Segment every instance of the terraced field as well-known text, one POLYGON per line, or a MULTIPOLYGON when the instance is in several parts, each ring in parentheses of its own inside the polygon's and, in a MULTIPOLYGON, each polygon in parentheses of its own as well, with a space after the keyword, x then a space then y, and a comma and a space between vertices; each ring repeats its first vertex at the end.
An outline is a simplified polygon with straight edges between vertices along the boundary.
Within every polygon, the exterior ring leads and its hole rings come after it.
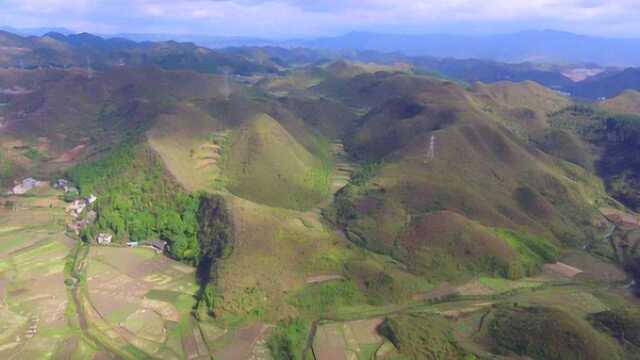
POLYGON ((264 343, 268 328, 260 327, 258 332, 240 329, 229 332, 210 320, 195 321, 191 313, 197 288, 193 268, 170 259, 150 248, 132 248, 88 246, 68 236, 65 231, 65 203, 61 201, 59 192, 45 186, 28 195, 0 198, 0 358, 7 359, 42 358, 89 359, 123 358, 128 359, 152 358, 171 359, 210 359, 213 352, 235 354, 233 358, 243 359, 245 352, 269 355, 264 343), (226 335, 222 341, 215 341, 226 335))
POLYGON ((33 358, 69 356, 83 356, 94 351, 82 338, 73 309, 73 305, 68 300, 68 291, 65 285, 65 265, 66 259, 74 245, 74 241, 66 236, 64 230, 64 205, 58 198, 57 194, 49 188, 42 188, 32 195, 25 197, 6 197, 0 200, 4 204, 0 210, 0 318, 0 357, 7 359, 33 358))

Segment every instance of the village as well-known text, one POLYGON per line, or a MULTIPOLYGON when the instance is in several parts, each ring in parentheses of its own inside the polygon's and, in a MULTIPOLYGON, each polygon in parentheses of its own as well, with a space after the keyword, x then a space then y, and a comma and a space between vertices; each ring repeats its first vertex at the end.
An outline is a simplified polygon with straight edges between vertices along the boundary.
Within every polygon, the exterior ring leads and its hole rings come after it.
MULTIPOLYGON (((77 236, 81 235, 82 230, 94 225, 98 218, 98 213, 95 207, 98 198, 94 193, 81 198, 79 189, 68 180, 63 178, 52 181, 50 184, 53 188, 64 192, 63 198, 68 204, 65 209, 65 213, 69 216, 67 227, 69 231, 77 236)), ((151 248, 160 254, 164 254, 168 249, 168 245, 166 241, 160 239, 156 239, 142 242, 127 242, 124 244, 114 242, 114 234, 107 232, 98 232, 94 239, 85 239, 90 243, 94 243, 100 246, 114 246, 119 247, 126 246, 131 248, 142 247, 146 247, 151 248)), ((44 187, 49 184, 45 181, 41 181, 29 177, 20 181, 16 181, 13 186, 5 195, 25 195, 35 189, 44 187)))

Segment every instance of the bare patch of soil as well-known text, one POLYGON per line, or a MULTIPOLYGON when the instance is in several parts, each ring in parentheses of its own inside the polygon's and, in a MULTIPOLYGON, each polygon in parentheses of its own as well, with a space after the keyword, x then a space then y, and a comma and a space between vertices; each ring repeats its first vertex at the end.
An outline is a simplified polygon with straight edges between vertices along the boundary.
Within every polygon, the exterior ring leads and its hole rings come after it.
POLYGON ((306 278, 305 283, 310 284, 321 283, 330 281, 343 280, 345 279, 343 275, 338 274, 335 274, 331 275, 322 275, 310 276, 306 278))
POLYGON ((86 147, 85 143, 77 146, 72 149, 65 152, 59 157, 54 160, 54 162, 59 163, 67 163, 75 161, 81 154, 86 147))
POLYGON ((239 329, 236 333, 231 343, 223 349, 217 351, 213 354, 214 358, 218 358, 228 360, 243 360, 250 359, 254 351, 256 344, 263 338, 270 328, 264 324, 258 323, 241 329, 239 329))
POLYGON ((583 271, 575 267, 565 264, 561 262, 557 262, 553 264, 544 264, 544 269, 568 278, 573 278, 579 274, 583 272, 583 271))

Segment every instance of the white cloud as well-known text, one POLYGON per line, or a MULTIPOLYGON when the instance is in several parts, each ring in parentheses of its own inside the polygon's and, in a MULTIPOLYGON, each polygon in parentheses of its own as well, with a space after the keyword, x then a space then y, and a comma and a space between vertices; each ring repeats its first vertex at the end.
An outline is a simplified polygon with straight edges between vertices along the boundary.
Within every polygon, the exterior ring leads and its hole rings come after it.
POLYGON ((155 32, 206 33, 220 35, 241 35, 293 37, 303 35, 324 35, 356 30, 406 32, 440 32, 511 31, 520 29, 551 28, 592 34, 640 36, 640 1, 636 0, 387 0, 93 0, 4 0, 0 17, 0 23, 17 27, 34 26, 66 26, 75 30, 111 32, 155 32))

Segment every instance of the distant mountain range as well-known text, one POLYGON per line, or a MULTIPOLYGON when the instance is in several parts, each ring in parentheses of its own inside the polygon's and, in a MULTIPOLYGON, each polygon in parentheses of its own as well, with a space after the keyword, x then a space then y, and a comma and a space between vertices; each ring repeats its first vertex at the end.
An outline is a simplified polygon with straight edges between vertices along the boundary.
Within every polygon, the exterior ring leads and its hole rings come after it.
MULTIPOLYGON (((473 48, 465 49, 470 58, 462 59, 449 52, 446 58, 427 55, 406 55, 413 53, 399 41, 395 46, 400 51, 386 52, 392 50, 391 37, 383 36, 379 38, 369 34, 352 34, 341 39, 352 39, 343 43, 338 38, 319 40, 302 40, 296 47, 292 44, 277 46, 249 46, 254 43, 260 43, 260 39, 236 38, 217 38, 217 44, 231 44, 240 43, 245 45, 213 49, 191 42, 161 41, 144 40, 146 36, 129 35, 133 40, 123 37, 105 38, 87 33, 67 35, 56 32, 47 33, 42 36, 23 36, 0 30, 0 67, 91 67, 98 70, 113 66, 130 65, 156 65, 168 70, 189 69, 207 73, 232 73, 242 75, 277 73, 293 65, 302 66, 323 64, 341 59, 388 65, 399 63, 408 64, 415 72, 439 76, 472 84, 476 82, 492 83, 502 81, 520 82, 530 80, 581 98, 592 99, 613 97, 628 89, 640 90, 640 68, 600 68, 596 65, 585 64, 585 58, 576 58, 575 65, 553 65, 549 57, 539 56, 540 62, 531 61, 516 63, 472 56, 473 48), (573 82, 565 73, 576 69, 598 69, 603 72, 579 82, 573 82), (367 49, 380 45, 378 50, 367 49), (541 60, 546 58, 549 62, 545 63, 541 60), (368 42, 364 39, 375 39, 368 42)), ((560 34, 556 32, 541 32, 538 36, 560 34)), ((506 45, 502 56, 514 51, 506 45)), ((605 56, 616 56, 606 51, 600 51, 605 56)), ((553 46, 542 46, 538 48, 550 50, 553 46)), ((524 36, 536 37, 532 34, 519 33, 524 36)), ((444 46, 441 50, 444 55, 447 50, 444 46)), ((161 35, 156 39, 168 39, 161 35)), ((421 43, 416 38, 416 47, 421 43)), ((464 55, 461 49, 457 56, 464 55)), ((527 42, 533 49, 535 44, 527 42)), ((632 48, 628 52, 638 51, 632 48)))
POLYGON ((471 36, 440 34, 428 35, 403 35, 354 32, 342 36, 281 41, 256 38, 185 35, 160 35, 122 34, 118 36, 140 41, 175 40, 193 42, 200 45, 214 48, 232 46, 275 46, 338 50, 369 50, 381 52, 397 52, 412 56, 427 56, 462 59, 479 59, 518 63, 523 62, 570 64, 590 62, 606 66, 640 66, 640 39, 621 39, 587 36, 564 32, 547 30, 545 31, 528 31, 506 34, 478 36, 471 36))
POLYGON ((69 35, 77 33, 75 31, 60 27, 46 27, 24 28, 16 28, 9 26, 0 26, 0 31, 4 31, 23 36, 41 36, 45 34, 53 32, 62 34, 69 35))
MULTIPOLYGON (((595 63, 605 66, 640 66, 640 39, 609 38, 580 35, 572 33, 550 30, 543 30, 479 36, 442 34, 410 35, 353 32, 341 36, 284 40, 267 39, 258 37, 240 37, 173 34, 137 34, 133 33, 104 35, 106 37, 119 37, 140 42, 149 41, 173 41, 191 42, 201 46, 216 48, 239 46, 259 46, 298 47, 335 50, 371 50, 381 52, 397 52, 410 56, 431 56, 443 58, 470 59, 480 59, 514 63, 527 62, 564 64, 587 63, 595 63)), ((17 29, 1 26, 0 29, 17 34, 41 36, 49 32, 55 32, 67 35, 74 32, 67 29, 34 28, 28 29, 17 29)))
POLYGON ((526 31, 506 34, 475 36, 441 34, 421 35, 405 35, 356 32, 334 37, 326 37, 314 39, 302 39, 281 41, 246 37, 223 37, 219 36, 122 34, 118 35, 132 40, 141 41, 175 40, 193 42, 200 45, 214 48, 232 46, 275 46, 338 50, 371 50, 381 52, 397 52, 412 56, 429 56, 462 59, 481 59, 515 63, 524 62, 571 64, 588 62, 608 66, 640 66, 640 39, 630 39, 595 37, 550 30, 544 31, 526 31))
POLYGON ((257 72, 268 73, 276 71, 275 67, 262 65, 239 56, 209 49, 190 43, 179 43, 174 41, 154 42, 137 42, 123 38, 106 38, 86 33, 70 35, 53 32, 38 36, 22 36, 0 30, 0 67, 30 68, 47 67, 59 68, 76 67, 89 67, 98 70, 114 66, 133 65, 156 65, 168 70, 190 69, 206 73, 217 73, 228 72, 245 75, 257 72))
POLYGON ((610 98, 618 95, 627 90, 640 90, 640 68, 627 68, 627 69, 609 74, 604 76, 597 76, 575 84, 567 89, 571 94, 578 97, 594 99, 599 98, 610 98))
POLYGON ((571 33, 547 30, 548 31, 529 31, 507 34, 479 36, 445 35, 394 35, 357 32, 336 37, 290 42, 295 45, 313 48, 371 50, 386 52, 401 52, 407 55, 426 55, 440 57, 487 59, 508 62, 529 62, 566 64, 592 62, 602 65, 621 66, 640 66, 640 39, 621 39, 584 36, 571 33))

